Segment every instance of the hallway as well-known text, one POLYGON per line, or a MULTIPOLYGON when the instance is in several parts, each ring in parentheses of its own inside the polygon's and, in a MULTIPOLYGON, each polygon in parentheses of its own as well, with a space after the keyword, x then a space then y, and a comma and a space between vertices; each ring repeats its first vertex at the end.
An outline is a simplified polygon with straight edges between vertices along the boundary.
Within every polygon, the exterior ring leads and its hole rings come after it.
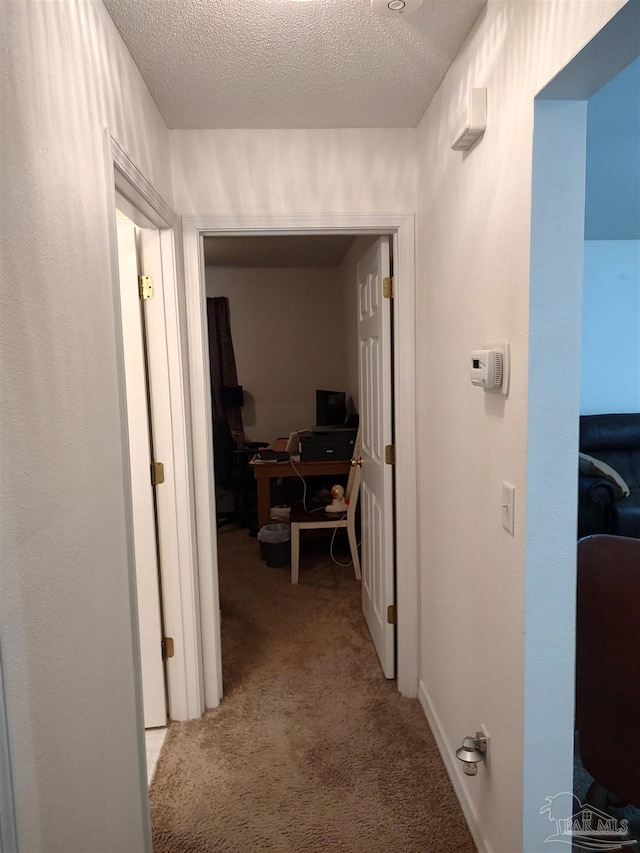
MULTIPOLYGON (((419 703, 399 696, 394 683, 384 680, 360 610, 360 584, 354 580, 351 566, 340 567, 330 562, 327 538, 304 540, 299 587, 289 585, 289 569, 268 568, 258 557, 257 542, 243 530, 228 528, 219 535, 225 697, 221 706, 198 721, 171 724, 150 791, 155 853, 195 853, 201 851, 255 853, 376 853, 392 849, 398 853, 470 852, 475 849, 419 703)), ((346 551, 337 546, 337 559, 347 563, 346 551)))

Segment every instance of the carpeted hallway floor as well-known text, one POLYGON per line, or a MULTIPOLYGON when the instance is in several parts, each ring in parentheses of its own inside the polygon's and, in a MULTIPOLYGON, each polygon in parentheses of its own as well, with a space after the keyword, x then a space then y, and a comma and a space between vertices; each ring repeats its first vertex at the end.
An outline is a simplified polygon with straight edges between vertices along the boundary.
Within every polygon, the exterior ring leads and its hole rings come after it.
POLYGON ((290 586, 288 569, 269 568, 259 559, 257 542, 243 530, 229 528, 219 535, 225 697, 220 707, 198 721, 171 725, 150 791, 154 853, 383 853, 472 853, 475 849, 419 703, 399 696, 394 683, 384 680, 360 608, 360 584, 354 580, 351 567, 340 568, 328 560, 328 539, 303 541, 300 585, 290 586))

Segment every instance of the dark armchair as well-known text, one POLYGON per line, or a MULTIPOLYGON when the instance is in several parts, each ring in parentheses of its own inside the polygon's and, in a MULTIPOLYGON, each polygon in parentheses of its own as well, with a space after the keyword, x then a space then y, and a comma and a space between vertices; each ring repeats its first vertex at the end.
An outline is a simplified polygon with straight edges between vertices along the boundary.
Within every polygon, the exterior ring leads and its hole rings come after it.
POLYGON ((580 430, 581 472, 579 476, 578 519, 578 538, 601 533, 640 538, 640 413, 626 414, 608 414, 580 416, 580 430), (605 464, 601 472, 588 459, 605 464))

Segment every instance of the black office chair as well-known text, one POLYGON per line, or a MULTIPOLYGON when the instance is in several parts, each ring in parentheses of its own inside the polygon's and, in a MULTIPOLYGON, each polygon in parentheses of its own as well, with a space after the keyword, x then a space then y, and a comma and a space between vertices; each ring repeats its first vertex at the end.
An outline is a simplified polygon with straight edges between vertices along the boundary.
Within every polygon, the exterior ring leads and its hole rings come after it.
POLYGON ((213 418, 214 471, 216 490, 216 512, 218 528, 231 523, 238 523, 244 527, 248 527, 251 535, 257 535, 257 500, 254 480, 249 463, 253 455, 260 447, 267 446, 269 442, 247 442, 243 448, 237 447, 227 420, 223 418, 213 418))

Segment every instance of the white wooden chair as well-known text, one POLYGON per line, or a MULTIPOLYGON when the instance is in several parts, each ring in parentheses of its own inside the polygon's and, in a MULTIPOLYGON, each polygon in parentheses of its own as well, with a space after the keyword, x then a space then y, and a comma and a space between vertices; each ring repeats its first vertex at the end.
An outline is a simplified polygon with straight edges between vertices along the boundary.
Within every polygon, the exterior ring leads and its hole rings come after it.
MULTIPOLYGON (((361 468, 359 464, 352 464, 345 493, 349 505, 345 514, 328 513, 324 511, 307 511, 300 505, 292 507, 290 519, 291 527, 291 584, 297 584, 299 580, 300 530, 311 529, 329 529, 346 528, 348 537, 355 577, 361 580, 361 572, 355 526, 355 519, 361 480, 361 468)), ((359 459, 360 453, 359 434, 354 445, 354 454, 352 462, 359 459)))

